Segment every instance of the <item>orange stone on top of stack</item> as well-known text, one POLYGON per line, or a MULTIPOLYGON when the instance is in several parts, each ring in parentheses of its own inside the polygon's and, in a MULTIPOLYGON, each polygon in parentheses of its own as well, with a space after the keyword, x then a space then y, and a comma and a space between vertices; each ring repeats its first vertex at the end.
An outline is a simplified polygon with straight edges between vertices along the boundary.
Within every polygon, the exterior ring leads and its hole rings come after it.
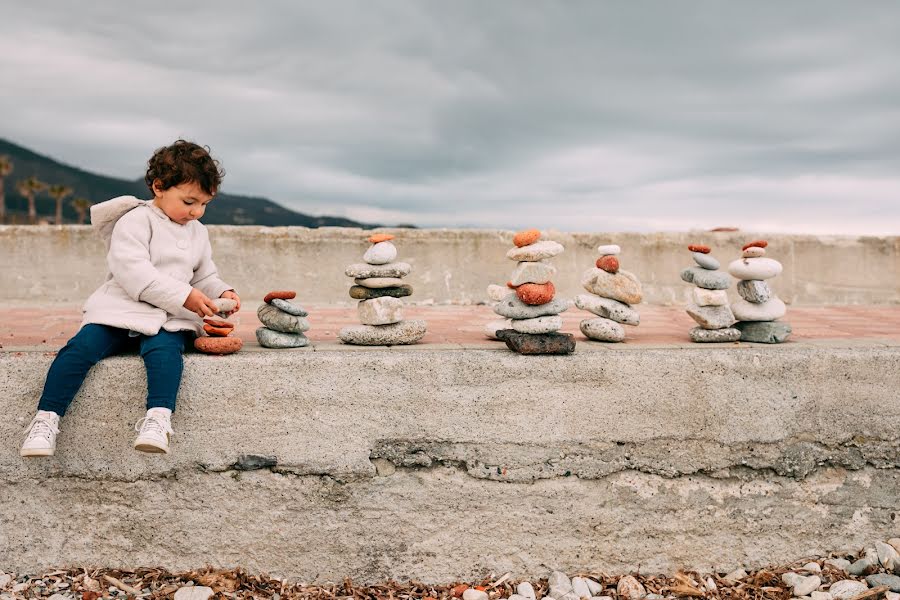
POLYGON ((206 335, 198 337, 193 341, 195 349, 206 354, 225 355, 239 351, 244 344, 240 338, 232 336, 234 323, 227 320, 226 313, 230 313, 236 306, 236 301, 226 298, 220 298, 213 301, 218 309, 217 317, 205 317, 203 329, 206 335))
POLYGON ((634 274, 621 269, 618 258, 621 248, 616 244, 598 246, 599 257, 596 262, 596 267, 588 270, 583 274, 581 283, 590 294, 581 294, 575 297, 575 305, 579 308, 595 314, 596 318, 581 320, 580 327, 583 334, 590 339, 607 342, 622 342, 625 337, 625 330, 622 324, 637 326, 640 322, 640 314, 630 306, 642 302, 642 288, 640 282, 634 274))
POLYGON ((403 283, 401 279, 411 272, 411 266, 405 262, 394 262, 399 252, 392 242, 393 234, 374 234, 367 239, 372 244, 363 255, 363 262, 348 265, 344 274, 354 279, 355 284, 350 289, 350 297, 359 300, 357 308, 360 325, 344 327, 339 331, 339 337, 345 344, 364 345, 391 345, 414 344, 426 334, 426 322, 422 320, 404 320, 402 313, 403 303, 401 298, 412 294, 412 287, 403 283))
POLYGON ((524 354, 568 354, 575 350, 575 340, 571 334, 559 333, 562 326, 562 319, 559 315, 570 307, 570 302, 555 297, 556 290, 551 280, 558 270, 546 260, 563 253, 564 247, 555 241, 541 241, 541 233, 536 228, 516 233, 513 240, 516 247, 507 252, 507 258, 517 262, 517 267, 513 272, 507 285, 512 289, 494 308, 495 312, 509 321, 511 328, 497 330, 495 337, 505 342, 511 350, 524 354))

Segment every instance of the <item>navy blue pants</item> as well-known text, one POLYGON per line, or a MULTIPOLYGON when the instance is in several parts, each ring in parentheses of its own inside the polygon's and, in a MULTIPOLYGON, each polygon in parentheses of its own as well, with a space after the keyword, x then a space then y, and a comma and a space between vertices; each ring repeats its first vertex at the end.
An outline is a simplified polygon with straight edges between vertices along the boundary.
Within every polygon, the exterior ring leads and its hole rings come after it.
POLYGON ((62 416, 81 387, 91 367, 103 358, 129 351, 138 350, 144 361, 147 372, 148 392, 146 404, 147 408, 162 407, 174 410, 183 370, 183 352, 187 343, 195 337, 191 331, 171 332, 161 329, 157 335, 149 336, 145 335, 129 336, 129 330, 98 324, 86 324, 58 353, 49 370, 38 408, 40 410, 52 411, 62 416))

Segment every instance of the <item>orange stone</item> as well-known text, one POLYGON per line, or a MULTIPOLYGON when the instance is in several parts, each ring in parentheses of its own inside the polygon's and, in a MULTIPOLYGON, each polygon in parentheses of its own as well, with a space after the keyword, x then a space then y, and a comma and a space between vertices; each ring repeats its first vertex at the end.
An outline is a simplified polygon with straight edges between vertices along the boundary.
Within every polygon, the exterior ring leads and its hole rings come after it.
POLYGON ((232 331, 234 327, 215 327, 208 324, 204 324, 203 328, 206 333, 211 336, 221 337, 225 337, 229 335, 232 331))
POLYGON ((234 323, 217 319, 206 317, 208 318, 204 318, 204 323, 213 326, 211 327, 234 329, 234 323))
POLYGON ((765 248, 768 246, 768 242, 765 240, 755 240, 743 246, 741 250, 746 250, 751 247, 756 247, 765 248))
POLYGON ((514 289, 517 287, 510 281, 509 280, 506 284, 506 286, 509 288, 514 289))
POLYGON ((692 244, 687 247, 691 252, 695 252, 704 254, 708 254, 711 252, 711 248, 706 245, 696 244, 692 244))
POLYGON ((524 303, 530 305, 540 305, 548 303, 552 300, 555 294, 555 287, 552 282, 543 284, 525 283, 515 288, 518 298, 524 303))
POLYGON ((526 246, 537 242, 541 235, 540 231, 536 229, 530 229, 516 233, 513 239, 513 243, 518 247, 526 246))
POLYGON ((597 267, 607 272, 614 274, 618 272, 619 268, 619 262, 616 256, 610 255, 606 255, 597 259, 596 264, 597 267))
POLYGON ((220 355, 230 354, 238 351, 242 348, 243 344, 242 340, 237 337, 197 337, 194 342, 194 346, 198 351, 209 354, 220 355))
POLYGON ((266 303, 270 303, 272 299, 283 299, 288 300, 292 299, 296 297, 296 291, 272 291, 263 298, 266 303))
POLYGON ((395 236, 391 234, 381 233, 379 234, 374 234, 368 238, 368 241, 373 244, 388 241, 395 239, 395 236))
POLYGON ((451 593, 453 597, 460 598, 467 589, 470 587, 464 584, 460 584, 452 588, 451 593))

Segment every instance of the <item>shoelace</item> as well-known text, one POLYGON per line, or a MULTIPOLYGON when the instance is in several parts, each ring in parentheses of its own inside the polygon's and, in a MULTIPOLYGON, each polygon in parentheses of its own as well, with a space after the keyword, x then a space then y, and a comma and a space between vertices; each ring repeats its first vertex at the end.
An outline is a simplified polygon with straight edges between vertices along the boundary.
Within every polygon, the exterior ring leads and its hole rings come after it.
POLYGON ((38 438, 43 438, 49 441, 53 435, 60 433, 57 427, 51 420, 44 417, 34 416, 26 431, 26 440, 32 440, 38 438))
POLYGON ((162 436, 165 434, 174 434, 169 421, 163 417, 153 415, 142 417, 134 426, 135 431, 141 433, 154 434, 162 436))

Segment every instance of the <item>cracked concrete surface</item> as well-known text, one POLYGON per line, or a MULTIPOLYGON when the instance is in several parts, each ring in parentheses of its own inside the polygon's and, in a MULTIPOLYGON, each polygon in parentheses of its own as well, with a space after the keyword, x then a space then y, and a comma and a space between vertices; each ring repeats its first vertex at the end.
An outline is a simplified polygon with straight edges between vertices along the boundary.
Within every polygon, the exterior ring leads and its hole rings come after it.
POLYGON ((527 357, 487 350, 261 352, 218 358, 188 356, 171 457, 149 456, 131 451, 132 423, 141 416, 145 379, 138 357, 116 357, 98 364, 63 423, 56 458, 23 462, 16 451, 52 358, 41 353, 0 353, 0 453, 0 567, 17 570, 84 563, 123 567, 156 564, 177 569, 201 565, 242 566, 316 582, 352 575, 359 582, 412 578, 436 582, 509 570, 516 576, 543 574, 547 568, 654 571, 686 567, 756 566, 829 551, 855 550, 872 540, 897 536, 900 489, 900 347, 782 346, 772 348, 664 349, 588 352, 566 357, 527 357))

